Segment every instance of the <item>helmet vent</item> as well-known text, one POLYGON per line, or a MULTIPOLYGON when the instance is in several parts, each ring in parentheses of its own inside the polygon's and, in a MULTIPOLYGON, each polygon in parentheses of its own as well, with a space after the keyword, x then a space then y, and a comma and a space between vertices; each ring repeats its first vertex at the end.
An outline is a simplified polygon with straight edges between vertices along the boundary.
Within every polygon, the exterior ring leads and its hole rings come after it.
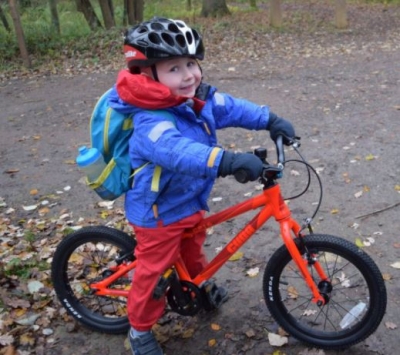
POLYGON ((162 42, 160 36, 157 34, 153 32, 154 33, 150 33, 148 36, 149 41, 155 44, 160 44, 162 42))
POLYGON ((165 42, 169 45, 173 47, 175 44, 174 40, 170 35, 166 33, 162 33, 161 36, 163 41, 165 42))
POLYGON ((168 30, 175 33, 180 33, 180 31, 177 25, 176 27, 176 24, 172 23, 168 25, 168 30))
POLYGON ((154 23, 150 23, 152 24, 150 26, 152 30, 159 31, 164 30, 164 26, 160 23, 156 23, 158 22, 154 23))
POLYGON ((137 30, 138 33, 144 33, 148 32, 148 31, 147 27, 143 26, 138 29, 137 30))
POLYGON ((193 43, 193 38, 191 33, 190 32, 186 32, 186 37, 187 41, 189 44, 189 45, 193 43))
POLYGON ((177 38, 175 38, 177 43, 183 48, 185 48, 186 44, 186 42, 185 37, 181 34, 180 34, 175 37, 177 38))

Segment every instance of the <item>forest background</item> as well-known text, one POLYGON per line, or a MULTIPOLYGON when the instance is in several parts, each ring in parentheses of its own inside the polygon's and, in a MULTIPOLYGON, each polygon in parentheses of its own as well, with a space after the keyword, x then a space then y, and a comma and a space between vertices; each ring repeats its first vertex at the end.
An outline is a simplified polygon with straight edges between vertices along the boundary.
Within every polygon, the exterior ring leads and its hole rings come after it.
POLYGON ((107 58, 107 54, 114 53, 113 48, 119 44, 124 28, 156 15, 186 20, 203 33, 215 32, 232 22, 224 20, 226 16, 233 18, 244 39, 252 30, 263 31, 298 31, 299 27, 306 32, 313 31, 322 25, 341 30, 348 29, 347 6, 362 3, 372 6, 377 3, 382 3, 387 6, 400 3, 400 0, 284 0, 239 0, 233 1, 221 0, 14 0, 0 0, 0 68, 3 78, 11 73, 24 74, 24 69, 39 70, 41 66, 51 64, 53 72, 62 67, 65 60, 78 60, 84 65, 94 66, 105 60, 109 63, 113 58, 107 58), (331 18, 319 18, 314 16, 312 9, 324 2, 330 4, 332 9, 331 18), (291 17, 286 16, 283 6, 295 6, 306 4, 309 11, 291 12, 291 17), (247 23, 245 14, 254 11, 261 12, 260 23, 247 23))

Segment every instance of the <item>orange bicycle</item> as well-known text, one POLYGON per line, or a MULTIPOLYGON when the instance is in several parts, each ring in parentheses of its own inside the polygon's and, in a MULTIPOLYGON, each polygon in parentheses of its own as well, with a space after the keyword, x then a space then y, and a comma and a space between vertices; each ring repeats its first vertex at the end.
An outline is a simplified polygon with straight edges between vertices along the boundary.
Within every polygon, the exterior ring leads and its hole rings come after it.
MULTIPOLYGON (((266 304, 271 314, 285 331, 306 344, 325 349, 344 349, 365 339, 377 329, 385 313, 387 301, 386 289, 382 275, 374 261, 362 250, 350 242, 335 236, 314 233, 310 222, 318 211, 322 196, 322 185, 317 173, 304 159, 298 150, 299 142, 294 140, 292 145, 301 158, 300 162, 307 167, 309 178, 311 173, 317 177, 321 190, 320 199, 314 215, 301 225, 292 218, 290 210, 281 194, 280 186, 277 181, 281 175, 285 164, 285 158, 281 136, 277 142, 278 164, 269 164, 266 160, 266 149, 258 149, 254 152, 263 162, 263 172, 260 181, 263 185, 263 193, 209 216, 192 229, 186 231, 185 237, 232 219, 250 210, 261 209, 237 235, 232 238, 199 275, 192 279, 181 259, 161 276, 153 294, 155 298, 165 297, 171 310, 183 315, 194 315, 204 308, 209 309, 218 306, 219 299, 211 278, 272 216, 279 225, 284 244, 273 253, 266 266, 263 278, 263 291, 266 304)), ((129 327, 126 311, 126 300, 136 266, 135 253, 136 242, 131 236, 121 231, 103 226, 88 226, 70 234, 58 245, 52 261, 52 279, 57 296, 70 315, 86 326, 98 331, 115 334, 126 332, 129 327)), ((234 177, 241 182, 245 182, 247 176, 241 171, 234 177)))

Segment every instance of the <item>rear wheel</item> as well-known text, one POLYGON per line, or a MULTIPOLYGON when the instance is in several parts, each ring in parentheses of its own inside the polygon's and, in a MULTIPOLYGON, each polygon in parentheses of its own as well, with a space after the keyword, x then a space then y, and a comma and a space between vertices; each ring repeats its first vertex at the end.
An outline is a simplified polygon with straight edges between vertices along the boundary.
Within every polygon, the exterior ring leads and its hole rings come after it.
MULTIPOLYGON (((134 253, 136 242, 132 237, 121 231, 107 227, 91 227, 83 228, 69 235, 58 245, 52 261, 52 280, 57 296, 70 315, 86 326, 98 331, 112 334, 125 333, 129 328, 125 297, 110 297, 94 295, 89 285, 99 281, 113 273, 113 266, 123 263, 129 263, 135 260, 134 253)), ((109 288, 128 290, 131 286, 131 276, 126 275, 117 279, 109 288)))
POLYGON ((385 313, 387 300, 386 289, 382 275, 375 263, 367 254, 353 244, 343 239, 328 235, 311 235, 304 238, 304 246, 297 242, 299 249, 305 260, 309 260, 308 265, 309 270, 321 293, 325 295, 327 303, 321 307, 312 302, 312 294, 285 246, 280 247, 272 256, 265 270, 263 281, 263 290, 266 303, 271 314, 280 325, 290 334, 301 341, 314 346, 325 349, 344 349, 365 339, 377 329, 385 313), (328 277, 328 281, 319 280, 311 259, 317 260, 328 277))

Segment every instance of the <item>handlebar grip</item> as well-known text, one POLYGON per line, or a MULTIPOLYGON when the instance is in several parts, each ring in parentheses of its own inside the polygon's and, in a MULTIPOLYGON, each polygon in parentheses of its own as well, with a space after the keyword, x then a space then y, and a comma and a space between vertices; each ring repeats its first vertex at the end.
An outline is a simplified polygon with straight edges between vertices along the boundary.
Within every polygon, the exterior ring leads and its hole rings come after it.
POLYGON ((285 157, 283 143, 283 136, 281 135, 279 135, 276 140, 276 147, 278 164, 280 164, 284 165, 285 163, 285 157))
POLYGON ((234 174, 235 179, 240 183, 245 183, 249 181, 249 179, 247 171, 243 169, 238 169, 234 174))

